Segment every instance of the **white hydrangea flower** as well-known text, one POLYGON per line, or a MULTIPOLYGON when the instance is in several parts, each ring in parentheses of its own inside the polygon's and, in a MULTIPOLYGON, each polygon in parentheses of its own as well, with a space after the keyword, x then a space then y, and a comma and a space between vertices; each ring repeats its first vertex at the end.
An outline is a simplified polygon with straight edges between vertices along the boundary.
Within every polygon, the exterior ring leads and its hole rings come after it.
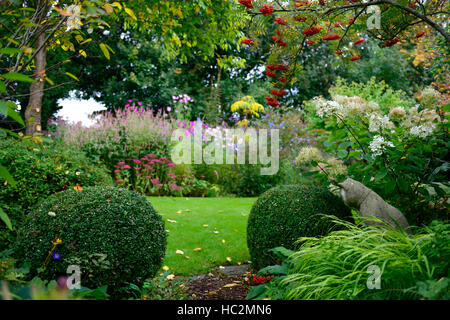
POLYGON ((375 157, 381 155, 385 151, 386 147, 394 147, 393 143, 384 139, 382 136, 378 135, 377 136, 376 135, 371 143, 370 142, 369 148, 375 157))
POLYGON ((406 113, 405 109, 402 107, 398 106, 390 110, 389 114, 389 118, 394 119, 400 119, 404 117, 405 117, 406 113))
POLYGON ((308 164, 312 161, 321 161, 324 159, 323 158, 319 150, 319 149, 312 147, 303 147, 300 151, 296 159, 296 164, 299 166, 307 165, 308 164))
POLYGON ((392 124, 388 116, 381 116, 380 114, 376 113, 372 113, 369 118, 369 131, 372 132, 377 132, 381 130, 382 129, 390 129, 392 128, 392 124))
POLYGON ((313 100, 314 104, 315 103, 317 115, 321 118, 328 117, 332 115, 334 115, 343 116, 344 114, 342 105, 335 101, 328 101, 324 99, 321 97, 315 97, 313 100))
POLYGON ((434 131, 436 127, 433 123, 429 123, 425 124, 412 127, 409 132, 412 135, 418 136, 420 138, 425 138, 433 134, 434 131))
POLYGON ((421 102, 424 108, 433 109, 442 102, 441 94, 433 88, 431 87, 427 87, 422 91, 421 98, 421 102))

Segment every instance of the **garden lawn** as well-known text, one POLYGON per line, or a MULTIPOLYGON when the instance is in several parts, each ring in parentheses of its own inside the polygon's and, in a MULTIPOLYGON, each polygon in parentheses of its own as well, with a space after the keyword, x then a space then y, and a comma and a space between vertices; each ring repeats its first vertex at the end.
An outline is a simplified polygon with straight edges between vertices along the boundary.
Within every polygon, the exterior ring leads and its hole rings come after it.
POLYGON ((217 266, 234 265, 247 262, 249 258, 246 240, 246 229, 249 211, 257 198, 195 198, 173 197, 149 197, 148 199, 165 222, 168 233, 168 245, 163 266, 169 267, 171 272, 177 275, 187 275, 212 272, 217 266))

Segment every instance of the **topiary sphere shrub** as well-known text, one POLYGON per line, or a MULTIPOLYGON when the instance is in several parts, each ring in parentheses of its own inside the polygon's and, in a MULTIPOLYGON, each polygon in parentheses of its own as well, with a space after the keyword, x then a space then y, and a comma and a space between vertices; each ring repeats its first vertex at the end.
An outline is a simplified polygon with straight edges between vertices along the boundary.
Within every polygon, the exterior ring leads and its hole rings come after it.
MULTIPOLYGON (((62 144, 44 139, 42 145, 11 138, 0 138, 0 165, 5 166, 17 184, 9 184, 0 177, 0 207, 8 214, 13 226, 20 225, 23 221, 30 209, 40 201, 57 192, 71 189, 78 184, 84 187, 93 186, 104 186, 113 185, 113 181, 105 167, 96 161, 88 158, 81 152, 74 149, 69 149, 62 144)), ((0 221, 0 252, 15 242, 16 231, 8 231, 4 223, 0 221)))
POLYGON ((340 198, 323 188, 307 186, 286 185, 273 188, 261 195, 253 206, 250 213, 247 228, 247 241, 253 268, 258 269, 278 263, 277 258, 268 251, 271 249, 280 246, 290 249, 295 249, 295 242, 301 237, 307 237, 325 235, 335 226, 326 215, 332 215, 341 218, 349 217, 351 213, 340 198))
POLYGON ((39 278, 56 281, 59 276, 67 276, 66 270, 69 265, 79 265, 81 272, 81 286, 91 288, 108 285, 108 292, 114 296, 116 289, 120 289, 125 283, 142 284, 145 279, 153 277, 161 266, 167 243, 164 223, 151 204, 142 196, 129 190, 110 187, 89 187, 78 191, 69 190, 54 194, 35 207, 19 230, 15 253, 18 264, 29 262, 31 276, 37 275, 40 267, 39 278))

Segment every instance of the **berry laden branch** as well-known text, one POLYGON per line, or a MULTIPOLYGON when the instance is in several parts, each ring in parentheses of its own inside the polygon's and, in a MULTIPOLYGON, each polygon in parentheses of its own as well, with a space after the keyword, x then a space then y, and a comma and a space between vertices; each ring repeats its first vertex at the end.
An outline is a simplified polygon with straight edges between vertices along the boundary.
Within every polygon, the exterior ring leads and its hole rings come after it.
MULTIPOLYGON (((271 36, 276 45, 274 49, 278 50, 288 46, 295 49, 293 53, 280 59, 285 61, 289 60, 295 64, 291 70, 286 64, 281 70, 276 67, 282 64, 266 65, 266 75, 277 80, 278 85, 282 89, 271 89, 271 96, 266 97, 268 105, 275 107, 279 106, 278 98, 287 93, 284 88, 296 70, 299 57, 306 45, 314 45, 318 34, 322 32, 328 33, 320 39, 324 42, 339 40, 336 53, 339 57, 344 53, 340 49, 344 39, 349 36, 349 30, 356 26, 356 21, 363 16, 367 16, 370 7, 379 6, 380 21, 385 13, 389 20, 383 20, 383 29, 379 25, 375 28, 379 34, 378 37, 384 41, 380 47, 390 47, 401 41, 396 37, 419 23, 426 24, 439 33, 450 43, 450 35, 436 20, 449 13, 445 6, 447 1, 443 0, 429 1, 412 0, 401 3, 394 0, 346 0, 346 4, 334 5, 330 1, 322 0, 299 0, 282 3, 278 0, 272 1, 273 5, 265 3, 257 7, 252 0, 238 0, 238 2, 247 8, 247 12, 251 17, 251 23, 254 17, 261 15, 267 17, 277 13, 281 14, 273 19, 281 28, 276 30, 277 35, 271 36), (351 13, 351 15, 347 22, 335 21, 337 17, 351 13), (288 21, 289 15, 293 15, 293 22, 308 23, 293 27, 292 20, 288 21), (385 12, 391 9, 398 10, 397 16, 385 12), (300 30, 302 37, 295 37, 300 30), (333 21, 336 32, 332 32, 333 28, 333 21), (280 76, 277 71, 284 71, 280 76)), ((352 44, 353 50, 361 43, 366 40, 362 37, 358 37, 352 44)), ((256 44, 253 39, 243 39, 242 43, 251 46, 256 44)), ((359 55, 353 53, 348 60, 353 62, 360 59, 359 55)), ((413 38, 420 38, 425 34, 425 30, 419 30, 413 38)), ((357 26, 361 26, 361 21, 357 26)), ((369 35, 373 33, 369 30, 369 35)))

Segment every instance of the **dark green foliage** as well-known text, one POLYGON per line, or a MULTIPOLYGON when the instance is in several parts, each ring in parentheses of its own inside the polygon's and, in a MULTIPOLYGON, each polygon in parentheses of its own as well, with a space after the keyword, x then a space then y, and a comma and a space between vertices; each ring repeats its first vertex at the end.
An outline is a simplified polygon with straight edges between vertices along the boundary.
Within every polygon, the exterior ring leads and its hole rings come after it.
POLYGON ((257 269, 277 263, 276 258, 268 250, 281 246, 290 249, 295 249, 294 243, 301 237, 317 236, 327 234, 333 225, 330 219, 323 215, 332 215, 343 218, 350 216, 350 212, 341 199, 331 193, 326 189, 315 187, 288 185, 274 188, 261 195, 252 208, 249 218, 247 229, 247 242, 253 267, 257 269))
MULTIPOLYGON (((11 218, 13 226, 20 224, 29 209, 39 201, 57 192, 73 188, 76 184, 86 187, 112 184, 112 180, 104 167, 90 160, 81 153, 74 150, 68 150, 55 143, 44 143, 43 145, 21 142, 15 139, 0 139, 0 164, 6 167, 17 182, 15 186, 1 181, 0 196, 0 206, 11 218)), ((0 249, 13 239, 13 233, 6 231, 5 224, 0 223, 0 249)))
POLYGON ((81 270, 81 283, 83 287, 94 288, 107 285, 109 294, 116 298, 119 289, 129 283, 140 285, 148 278, 153 277, 161 266, 166 247, 166 233, 164 223, 146 198, 128 190, 111 187, 88 187, 80 191, 68 190, 51 196, 34 208, 19 231, 15 255, 19 264, 27 262, 31 264, 30 276, 38 275, 44 280, 55 280, 61 275, 66 275, 68 265, 79 265, 81 270), (54 251, 60 254, 60 259, 56 260, 51 257, 45 265, 46 258, 51 252, 55 239, 61 239, 63 243, 56 245, 54 251), (55 217, 50 216, 48 212, 55 212, 55 217))

